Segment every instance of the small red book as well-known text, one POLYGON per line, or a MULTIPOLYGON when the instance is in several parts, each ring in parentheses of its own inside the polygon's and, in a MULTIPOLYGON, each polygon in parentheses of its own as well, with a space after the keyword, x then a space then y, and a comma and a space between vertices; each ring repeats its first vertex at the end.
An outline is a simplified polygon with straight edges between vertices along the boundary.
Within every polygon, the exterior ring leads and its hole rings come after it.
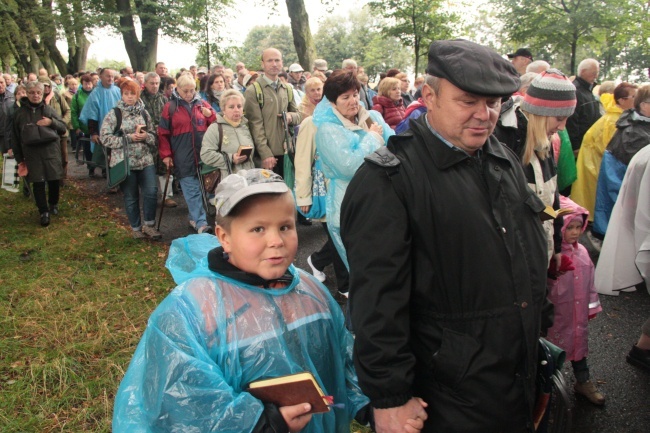
POLYGON ((311 411, 308 413, 317 413, 328 412, 330 409, 325 398, 325 395, 313 376, 309 371, 300 373, 252 382, 247 391, 254 396, 262 401, 275 404, 279 407, 290 406, 305 402, 311 404, 311 411))

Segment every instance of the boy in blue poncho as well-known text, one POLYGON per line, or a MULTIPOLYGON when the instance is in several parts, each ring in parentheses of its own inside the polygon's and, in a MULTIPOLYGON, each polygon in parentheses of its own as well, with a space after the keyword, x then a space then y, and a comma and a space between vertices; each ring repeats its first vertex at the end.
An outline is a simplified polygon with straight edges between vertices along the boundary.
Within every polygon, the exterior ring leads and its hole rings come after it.
MULTIPOLYGON (((179 286, 154 311, 118 391, 114 407, 113 432, 331 432, 348 433, 352 417, 365 424, 370 416, 368 400, 360 391, 352 362, 352 338, 345 328, 341 310, 329 293, 315 278, 292 265, 298 247, 293 196, 281 177, 267 170, 243 170, 224 179, 216 190, 217 234, 221 247, 214 237, 206 234, 190 236, 173 242, 167 264, 179 286), (325 393, 345 407, 333 407, 327 413, 309 414, 310 404, 282 407, 260 401, 246 391, 251 382, 295 373, 311 371, 325 393)), ((413 420, 412 428, 421 428, 421 422, 413 420)))

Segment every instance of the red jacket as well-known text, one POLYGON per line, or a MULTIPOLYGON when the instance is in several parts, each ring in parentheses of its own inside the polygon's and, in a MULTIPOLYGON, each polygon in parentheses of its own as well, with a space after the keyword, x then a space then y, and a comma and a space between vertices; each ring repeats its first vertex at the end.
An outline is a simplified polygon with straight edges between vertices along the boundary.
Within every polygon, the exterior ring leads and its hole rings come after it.
POLYGON ((196 175, 196 168, 200 158, 201 145, 204 134, 210 124, 216 120, 216 113, 207 102, 203 101, 197 93, 194 98, 189 104, 174 93, 171 101, 164 106, 158 128, 159 148, 160 158, 172 157, 174 164, 174 174, 178 179, 196 175), (173 101, 176 107, 170 120, 169 108, 173 101), (208 108, 211 113, 209 117, 205 117, 202 112, 202 108, 208 108))
POLYGON ((397 125, 405 118, 405 109, 401 97, 396 103, 389 98, 381 95, 378 95, 373 98, 373 105, 372 109, 381 113, 387 124, 394 130, 397 125))

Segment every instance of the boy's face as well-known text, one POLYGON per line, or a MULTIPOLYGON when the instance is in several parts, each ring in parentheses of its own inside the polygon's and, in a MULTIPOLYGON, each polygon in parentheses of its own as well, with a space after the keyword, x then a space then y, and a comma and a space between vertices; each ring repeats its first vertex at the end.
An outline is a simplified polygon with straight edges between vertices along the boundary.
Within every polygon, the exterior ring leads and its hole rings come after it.
POLYGON ((221 226, 217 226, 217 236, 224 249, 229 255, 229 262, 243 271, 257 275, 267 280, 281 277, 295 258, 298 246, 298 242, 295 218, 295 204, 291 194, 286 193, 279 196, 260 196, 247 206, 239 216, 233 219, 229 232, 225 231, 221 226))
POLYGON ((564 234, 564 238, 565 242, 572 244, 577 242, 580 236, 582 231, 582 227, 583 223, 580 219, 573 219, 568 225, 565 230, 564 234))

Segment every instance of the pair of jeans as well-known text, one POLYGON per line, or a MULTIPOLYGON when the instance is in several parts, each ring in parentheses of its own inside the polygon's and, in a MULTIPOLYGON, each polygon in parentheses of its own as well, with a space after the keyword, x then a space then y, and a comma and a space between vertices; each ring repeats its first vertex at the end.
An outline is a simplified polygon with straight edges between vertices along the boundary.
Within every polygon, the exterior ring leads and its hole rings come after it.
POLYGON ((123 193, 126 213, 130 224, 133 230, 140 230, 142 226, 139 203, 140 201, 140 190, 142 191, 143 201, 143 208, 144 224, 151 226, 155 224, 158 187, 155 166, 151 165, 139 170, 131 170, 126 179, 120 184, 120 188, 123 193))
POLYGON ((194 176, 190 176, 179 179, 182 191, 182 192, 188 207, 189 215, 190 220, 195 222, 197 230, 202 227, 207 225, 207 218, 205 210, 203 206, 203 202, 201 189, 198 177, 194 176))
POLYGON ((32 185, 32 191, 39 213, 49 212, 51 206, 58 205, 59 199, 59 180, 53 180, 51 181, 47 181, 48 191, 48 196, 46 200, 45 182, 34 182, 32 185))

